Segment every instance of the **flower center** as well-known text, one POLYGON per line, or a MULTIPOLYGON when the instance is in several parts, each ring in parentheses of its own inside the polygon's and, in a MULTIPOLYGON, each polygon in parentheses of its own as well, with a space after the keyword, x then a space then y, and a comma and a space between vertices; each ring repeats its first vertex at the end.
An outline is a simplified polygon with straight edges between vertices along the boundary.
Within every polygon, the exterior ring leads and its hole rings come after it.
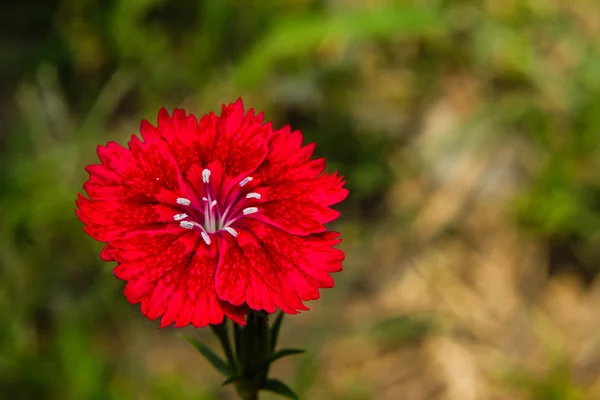
POLYGON ((172 217, 175 221, 179 221, 181 227, 187 229, 200 229, 202 237, 206 244, 210 245, 211 241, 210 234, 214 233, 219 230, 226 231, 235 237, 238 235, 237 231, 231 226, 234 222, 247 215, 258 212, 258 208, 253 206, 243 208, 249 201, 261 199, 261 194, 253 192, 247 193, 242 197, 244 191, 243 187, 253 179, 252 177, 246 177, 228 194, 221 205, 217 200, 218 196, 210 182, 211 171, 205 168, 202 172, 202 180, 204 187, 206 196, 202 198, 202 204, 192 204, 192 201, 186 198, 177 198, 176 203, 182 206, 185 212, 176 214, 172 217))

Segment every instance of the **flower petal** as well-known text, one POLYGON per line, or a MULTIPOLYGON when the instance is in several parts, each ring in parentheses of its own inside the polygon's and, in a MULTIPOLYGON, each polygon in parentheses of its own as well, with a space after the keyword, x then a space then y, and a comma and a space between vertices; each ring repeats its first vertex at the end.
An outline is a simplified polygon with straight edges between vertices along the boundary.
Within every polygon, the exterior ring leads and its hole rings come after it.
POLYGON ((317 203, 294 201, 290 200, 261 204, 258 212, 247 216, 250 218, 262 221, 293 234, 304 235, 325 231, 326 229, 323 224, 334 220, 339 216, 339 212, 317 203))
POLYGON ((110 201, 119 200, 123 202, 152 203, 156 201, 174 205, 176 198, 188 196, 188 192, 177 165, 171 155, 156 142, 143 143, 134 135, 129 143, 130 151, 110 142, 106 147, 98 146, 98 154, 104 166, 89 167, 90 179, 84 187, 93 201, 110 201))
POLYGON ((252 232, 269 254, 274 263, 280 266, 281 270, 286 271, 286 275, 282 278, 286 287, 292 287, 302 300, 313 300, 319 298, 318 288, 328 288, 333 287, 334 283, 329 273, 342 271, 343 251, 332 247, 341 241, 337 232, 326 232, 314 234, 307 236, 296 236, 266 224, 248 219, 244 221, 244 228, 252 232))
POLYGON ((236 238, 225 236, 222 244, 216 278, 216 290, 219 297, 233 304, 247 304, 251 309, 273 312, 278 307, 288 313, 295 313, 299 310, 307 309, 300 300, 311 300, 319 297, 318 288, 333 286, 333 279, 328 275, 341 270, 342 252, 331 247, 339 242, 336 233, 317 234, 304 237, 295 236, 263 223, 247 219, 237 228, 238 234, 236 238))
POLYGON ((255 237, 247 231, 239 230, 236 238, 227 234, 220 236, 220 254, 215 283, 216 291, 219 298, 234 305, 242 305, 246 303, 249 308, 256 310, 264 310, 269 313, 274 313, 277 307, 289 313, 295 314, 297 309, 304 309, 300 299, 294 293, 293 288, 286 288, 279 279, 283 274, 280 267, 274 264, 255 237))
POLYGON ((310 160, 316 145, 312 144, 302 147, 303 134, 299 131, 291 131, 289 126, 286 126, 281 129, 274 131, 269 142, 269 151, 263 163, 254 171, 252 175, 254 179, 248 186, 249 189, 265 185, 269 185, 277 183, 288 183, 315 178, 323 172, 325 168, 325 160, 321 158, 319 159, 310 160))
POLYGON ((225 171, 228 176, 235 180, 246 176, 254 171, 264 159, 268 150, 268 141, 272 132, 271 123, 263 124, 263 113, 254 117, 254 110, 250 109, 245 115, 242 100, 238 98, 238 101, 222 108, 222 112, 217 125, 217 134, 214 159, 221 161, 225 167, 225 171))
POLYGON ((174 222, 173 217, 177 212, 172 208, 158 204, 146 204, 124 203, 113 201, 109 201, 95 202, 86 198, 82 195, 78 195, 76 214, 87 226, 83 229, 92 237, 97 240, 105 242, 137 229, 143 229, 150 225, 163 224, 174 222))
POLYGON ((303 235, 325 231, 324 223, 330 222, 339 216, 338 212, 327 207, 341 201, 347 197, 348 191, 342 187, 346 182, 335 174, 324 174, 314 179, 294 182, 279 183, 260 187, 253 190, 260 195, 260 203, 256 205, 260 211, 250 215, 250 217, 265 222, 294 234, 303 235))
POLYGON ((219 118, 213 113, 203 116, 199 122, 194 115, 186 115, 185 111, 180 109, 175 109, 171 117, 165 108, 160 110, 158 117, 158 126, 155 127, 145 120, 141 123, 140 131, 144 140, 154 140, 158 139, 166 143, 169 151, 172 154, 184 176, 193 165, 205 166, 210 162, 215 144, 216 132, 216 126, 219 118))
POLYGON ((187 267, 182 274, 176 287, 171 289, 171 293, 177 292, 177 296, 169 297, 169 301, 161 321, 161 327, 167 326, 174 322, 176 327, 184 327, 191 323, 196 328, 205 326, 209 324, 220 324, 225 316, 241 324, 245 324, 244 317, 246 312, 244 307, 235 307, 217 298, 214 285, 214 279, 217 262, 217 245, 206 246, 201 244, 193 255, 187 267))
POLYGON ((167 231, 134 232, 113 241, 114 248, 113 255, 120 263, 114 270, 117 277, 128 281, 124 292, 131 304, 141 302, 142 313, 153 321, 162 315, 160 327, 164 327, 174 323, 176 327, 183 327, 192 324, 197 327, 221 323, 225 315, 239 323, 244 323, 245 310, 231 305, 218 299, 214 287, 214 278, 217 261, 217 245, 206 246, 196 231, 183 231, 174 229, 167 231))

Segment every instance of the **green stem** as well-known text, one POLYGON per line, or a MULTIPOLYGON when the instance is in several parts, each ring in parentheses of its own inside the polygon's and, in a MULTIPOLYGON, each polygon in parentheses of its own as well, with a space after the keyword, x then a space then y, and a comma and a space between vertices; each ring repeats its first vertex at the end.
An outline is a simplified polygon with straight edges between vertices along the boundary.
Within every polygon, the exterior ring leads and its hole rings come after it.
POLYGON ((266 315, 262 312, 250 311, 248 314, 246 326, 239 329, 239 342, 243 351, 241 352, 244 356, 241 360, 241 368, 244 378, 236 383, 236 389, 241 398, 245 400, 257 400, 259 391, 262 383, 266 377, 261 369, 261 367, 270 354, 270 349, 268 345, 268 327, 266 315))
POLYGON ((241 399, 246 400, 258 400, 258 393, 259 391, 258 386, 255 380, 243 380, 235 385, 237 392, 241 399))
POLYGON ((229 339, 228 330, 227 319, 222 324, 216 325, 210 325, 213 331, 217 336, 220 342, 231 369, 232 374, 236 374, 238 371, 238 367, 236 361, 236 359, 233 354, 229 339))

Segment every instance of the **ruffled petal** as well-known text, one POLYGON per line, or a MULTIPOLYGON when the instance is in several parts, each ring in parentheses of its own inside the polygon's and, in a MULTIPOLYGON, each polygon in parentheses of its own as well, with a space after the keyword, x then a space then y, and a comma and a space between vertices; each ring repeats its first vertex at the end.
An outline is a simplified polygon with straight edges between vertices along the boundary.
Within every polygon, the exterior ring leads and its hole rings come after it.
POLYGON ((93 201, 115 201, 141 203, 163 202, 169 204, 175 204, 176 198, 188 196, 188 191, 173 157, 156 141, 142 142, 134 135, 129 144, 130 150, 125 149, 115 143, 109 142, 106 147, 98 146, 98 154, 102 162, 102 166, 89 166, 90 179, 84 187, 93 201))
POLYGON ((251 233, 243 230, 238 230, 238 236, 234 238, 226 233, 221 235, 220 246, 220 254, 215 283, 217 294, 219 298, 232 304, 241 306, 245 303, 250 308, 256 310, 264 310, 269 313, 274 313, 277 307, 288 313, 295 314, 297 309, 305 309, 292 288, 285 287, 280 280, 283 272, 279 266, 273 263, 269 256, 264 250, 261 245, 251 233))
POLYGON ((194 115, 186 115, 185 110, 175 109, 171 117, 165 108, 159 111, 157 128, 145 120, 141 122, 140 131, 144 140, 160 140, 166 143, 168 150, 172 154, 184 177, 192 166, 205 166, 210 162, 215 144, 216 128, 218 117, 213 113, 203 116, 199 123, 194 115))
POLYGON ((253 180, 248 186, 249 189, 266 185, 270 185, 278 183, 290 183, 299 181, 312 179, 320 175, 325 170, 325 160, 321 158, 312 160, 310 159, 316 146, 313 144, 302 146, 303 134, 299 131, 291 131, 290 126, 286 126, 281 129, 274 131, 269 142, 269 151, 264 161, 252 174, 253 180))
POLYGON ((173 208, 157 204, 146 204, 124 203, 112 201, 95 202, 86 198, 82 195, 78 195, 76 214, 86 225, 83 230, 96 240, 105 242, 129 232, 151 226, 163 226, 167 223, 174 223, 173 216, 177 213, 173 208))
POLYGON ((333 288, 334 282, 329 274, 341 271, 344 254, 341 250, 332 247, 341 242, 338 232, 326 232, 304 236, 293 235, 271 226, 257 221, 245 220, 244 227, 248 230, 260 241, 263 247, 270 255, 274 263, 279 265, 281 269, 287 272, 284 279, 285 285, 294 289, 299 297, 303 300, 313 300, 319 298, 319 288, 333 288))
POLYGON ((348 190, 343 188, 345 181, 336 172, 332 174, 326 173, 314 179, 291 182, 284 182, 267 185, 262 185, 252 191, 260 194, 261 201, 266 203, 270 202, 285 201, 299 201, 307 203, 313 203, 328 206, 339 203, 346 198, 348 194, 348 190))
POLYGON ((210 247, 201 242, 192 257, 187 267, 183 272, 178 284, 170 293, 177 292, 177 296, 171 297, 161 321, 160 327, 165 327, 174 322, 176 327, 184 327, 191 323, 196 328, 205 326, 209 324, 221 324, 225 315, 239 324, 245 324, 244 316, 247 310, 243 307, 236 307, 217 298, 214 283, 217 260, 217 245, 212 243, 210 247))
POLYGON ((325 231, 326 229, 323 224, 334 220, 339 216, 339 212, 322 205, 315 203, 296 201, 280 201, 269 203, 261 204, 258 212, 247 217, 256 219, 269 224, 293 234, 304 235, 325 231))
POLYGON ((198 232, 179 229, 173 229, 166 231, 143 231, 131 233, 113 241, 112 255, 120 263, 114 270, 116 277, 126 280, 125 295, 131 304, 141 303, 142 313, 153 321, 162 315, 160 327, 164 327, 174 323, 176 327, 183 327, 191 324, 197 327, 221 323, 225 315, 239 323, 244 323, 245 309, 240 309, 218 299, 214 287, 214 278, 217 261, 217 245, 208 246, 201 240, 198 232))
POLYGON ((220 161, 225 167, 226 176, 234 180, 238 180, 253 172, 261 163, 267 155, 269 138, 272 132, 271 123, 263 124, 263 113, 254 116, 254 110, 250 109, 245 115, 242 99, 238 99, 238 101, 222 108, 222 112, 217 125, 217 136, 214 156, 214 160, 220 161))
POLYGON ((235 238, 228 235, 223 236, 216 276, 216 290, 220 299, 239 305, 246 303, 250 308, 273 313, 277 307, 288 313, 295 313, 299 310, 307 310, 301 301, 319 298, 318 288, 333 286, 333 280, 328 273, 341 271, 341 262, 344 257, 342 252, 331 247, 339 242, 337 234, 325 233, 303 237, 295 236, 266 224, 248 219, 235 228, 239 234, 235 238))
POLYGON ((293 234, 305 235, 327 230, 323 224, 335 220, 340 213, 327 207, 341 201, 347 197, 348 191, 343 188, 345 181, 335 173, 333 174, 324 174, 314 179, 294 182, 277 183, 256 188, 254 192, 260 195, 260 200, 254 204, 260 211, 250 215, 250 217, 270 224, 293 234))

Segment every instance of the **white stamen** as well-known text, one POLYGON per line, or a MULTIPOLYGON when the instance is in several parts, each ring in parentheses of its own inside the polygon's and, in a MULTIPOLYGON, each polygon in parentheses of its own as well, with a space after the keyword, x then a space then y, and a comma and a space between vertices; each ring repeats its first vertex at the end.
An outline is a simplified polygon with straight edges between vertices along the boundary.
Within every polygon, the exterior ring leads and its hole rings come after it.
POLYGON ((245 178, 239 183, 240 187, 242 187, 254 179, 251 177, 247 177, 245 178))
POLYGON ((250 207, 243 209, 243 214, 246 215, 247 215, 258 212, 258 208, 256 207, 250 207))
POLYGON ((180 214, 173 215, 175 216, 173 217, 175 221, 180 221, 188 217, 188 215, 184 213, 180 214))
POLYGON ((209 245, 211 244, 211 241, 209 236, 205 231, 201 232, 201 235, 206 244, 209 245))
POLYGON ((249 199, 253 198, 256 199, 261 199, 261 195, 260 194, 255 192, 251 192, 246 195, 246 198, 249 199))
POLYGON ((226 228, 222 228, 226 231, 230 233, 233 237, 237 237, 238 235, 237 231, 234 229, 230 227, 224 227, 226 228))
POLYGON ((208 199, 205 197, 203 197, 202 200, 206 202, 208 202, 208 199))
POLYGON ((215 200, 213 200, 210 206, 210 210, 211 209, 217 204, 217 201, 215 200))
POLYGON ((181 205, 188 206, 192 203, 191 202, 189 199, 180 197, 178 199, 177 197, 176 203, 181 205))
POLYGON ((193 229, 194 227, 194 223, 189 221, 181 221, 180 224, 181 227, 187 229, 193 229))
POLYGON ((209 183, 209 179, 211 174, 211 171, 208 169, 204 169, 202 172, 202 178, 204 183, 209 183))

